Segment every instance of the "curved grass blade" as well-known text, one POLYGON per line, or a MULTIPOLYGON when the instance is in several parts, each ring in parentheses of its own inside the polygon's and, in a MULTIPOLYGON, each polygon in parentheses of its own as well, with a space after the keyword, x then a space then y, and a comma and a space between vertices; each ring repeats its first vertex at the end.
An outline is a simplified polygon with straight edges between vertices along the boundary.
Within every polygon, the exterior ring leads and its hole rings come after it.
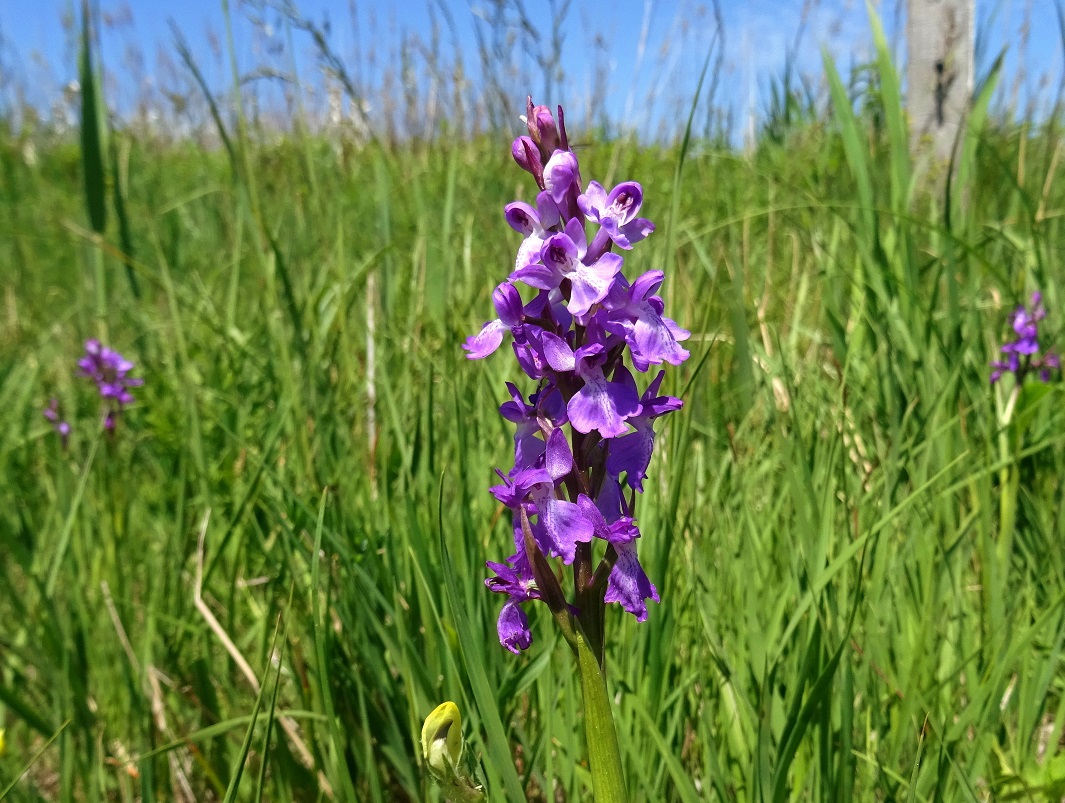
POLYGON ((71 719, 67 719, 60 727, 40 748, 34 755, 27 764, 15 777, 7 787, 0 791, 0 801, 3 801, 21 779, 32 767, 36 762, 51 745, 63 732, 70 723, 71 719))
MULTIPOLYGON (((250 717, 250 722, 235 765, 231 774, 231 779, 224 798, 223 803, 233 803, 236 799, 254 734, 256 724, 262 705, 266 687, 266 682, 260 686, 250 717)), ((281 630, 281 617, 279 616, 272 639, 268 656, 272 656, 276 647, 278 635, 281 630)), ((261 760, 266 761, 265 754, 261 760)))

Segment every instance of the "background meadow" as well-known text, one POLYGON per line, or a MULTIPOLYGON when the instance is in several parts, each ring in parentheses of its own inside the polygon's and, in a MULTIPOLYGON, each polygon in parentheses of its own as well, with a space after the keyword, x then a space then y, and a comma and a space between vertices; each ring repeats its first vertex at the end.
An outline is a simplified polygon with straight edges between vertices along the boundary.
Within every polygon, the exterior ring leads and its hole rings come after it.
MULTIPOLYGON (((479 95, 459 78, 432 91, 457 98, 424 130, 366 126, 354 112, 321 125, 294 100, 283 129, 245 99, 242 75, 215 91, 179 40, 174 50, 203 119, 179 136, 109 112, 90 27, 80 29, 79 118, 68 132, 54 118, 8 114, 0 124, 0 796, 13 800, 439 800, 420 765, 420 723, 439 701, 457 701, 473 761, 494 800, 587 800, 578 676, 545 611, 531 609, 537 641, 523 658, 506 653, 494 636, 500 600, 483 587, 484 561, 505 555, 510 523, 486 488, 511 451, 511 427, 496 414, 513 373, 506 358, 467 362, 459 344, 491 314, 490 290, 518 244, 500 210, 530 188, 508 154, 525 98, 479 95), (95 336, 134 360, 145 382, 111 438, 101 433, 95 390, 74 372, 84 339, 95 336), (67 450, 40 412, 55 395, 75 428, 67 450), (478 107, 516 110, 473 124, 478 107)), ((815 81, 770 76, 770 100, 751 146, 741 153, 711 100, 722 69, 715 49, 669 137, 570 123, 587 177, 641 181, 655 234, 627 265, 630 275, 661 266, 669 314, 692 332, 691 357, 666 383, 686 404, 663 428, 640 514, 643 561, 663 597, 642 626, 612 610, 607 663, 629 787, 635 800, 993 800, 1065 798, 1063 646, 1065 639, 1065 396, 1060 382, 1027 387, 1008 426, 1001 422, 1009 388, 987 383, 1009 311, 1042 289, 1052 340, 1064 319, 1061 109, 1021 115, 1000 97, 1011 78, 992 63, 982 76, 951 178, 911 162, 892 51, 872 18, 867 59, 839 73, 828 58, 815 81)), ((313 29, 290 18, 296 35, 309 35, 345 108, 359 109, 360 85, 313 29)), ((426 84, 397 76, 396 119, 425 122, 426 84)))

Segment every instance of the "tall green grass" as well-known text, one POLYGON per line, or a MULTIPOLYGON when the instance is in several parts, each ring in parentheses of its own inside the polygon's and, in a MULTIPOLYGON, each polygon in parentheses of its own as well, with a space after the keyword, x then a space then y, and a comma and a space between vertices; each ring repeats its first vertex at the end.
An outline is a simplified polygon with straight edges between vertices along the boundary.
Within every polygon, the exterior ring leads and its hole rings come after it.
MULTIPOLYGON (((495 641, 498 600, 483 587, 484 561, 506 555, 510 524, 485 488, 509 458, 510 430, 495 412, 512 372, 507 359, 467 363, 458 345, 490 312, 490 292, 518 245, 499 215, 504 202, 528 191, 501 140, 337 150, 304 129, 273 145, 259 141, 242 118, 223 150, 159 146, 103 125, 88 107, 82 144, 47 146, 30 165, 16 136, 0 141, 0 555, 0 725, 7 729, 0 784, 10 800, 437 800, 419 761, 420 722, 443 699, 456 700, 491 799, 580 800, 589 796, 578 679, 545 611, 533 611, 536 644, 517 659, 495 641), (72 374, 82 340, 102 330, 147 379, 113 439, 100 435, 92 389, 72 374), (61 398, 76 428, 67 453, 39 414, 51 394, 61 398)), ((671 380, 687 406, 666 425, 640 514, 645 563, 663 598, 642 626, 612 611, 607 663, 631 794, 637 800, 1008 800, 1065 795, 1062 666, 1065 614, 1062 386, 1031 395, 1005 449, 987 369, 1011 306, 1039 286, 1060 328, 1063 235, 1054 130, 1000 124, 980 100, 944 191, 910 166, 897 79, 878 28, 879 61, 861 98, 827 62, 835 113, 769 139, 749 158, 691 141, 682 151, 621 141, 592 143, 580 154, 587 174, 642 181, 660 251, 632 252, 631 273, 667 264, 670 314, 693 331, 692 358, 671 380), (1010 532, 1002 532, 1000 478, 1016 473, 1017 499, 1010 532)))

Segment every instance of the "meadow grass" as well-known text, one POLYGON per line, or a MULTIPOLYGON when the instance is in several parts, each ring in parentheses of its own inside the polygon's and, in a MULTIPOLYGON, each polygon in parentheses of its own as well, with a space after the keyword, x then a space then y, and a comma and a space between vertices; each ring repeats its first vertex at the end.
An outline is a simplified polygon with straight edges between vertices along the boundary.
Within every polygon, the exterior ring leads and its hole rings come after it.
MULTIPOLYGON (((534 647, 517 659, 495 640, 499 599, 483 588, 484 561, 506 556, 511 525, 486 488, 509 458, 512 432, 496 411, 513 376, 507 359, 466 362, 459 344, 490 315, 490 292, 518 245, 500 215, 505 201, 530 195, 502 137, 337 150, 327 139, 300 133, 266 142, 240 121, 216 151, 102 130, 26 155, 25 138, 6 130, 0 144, 0 573, 0 790, 13 800, 438 800, 420 765, 420 723, 440 701, 458 702, 475 762, 493 800, 585 800, 589 795, 577 673, 545 610, 533 613, 534 647), (134 359, 145 382, 112 439, 100 434, 93 388, 73 374, 82 341, 95 335, 134 359), (39 411, 58 395, 75 429, 67 452, 39 411)), ((692 358, 666 382, 686 406, 665 425, 639 514, 644 564, 663 597, 642 626, 611 610, 606 661, 629 788, 635 800, 1002 800, 1064 796, 1062 652, 1065 629, 1062 385, 1028 389, 1008 426, 1000 423, 1007 390, 987 383, 1007 312, 1037 286, 1060 327, 1064 196, 1056 180, 1061 140, 1055 124, 1010 126, 985 113, 989 90, 980 95, 950 183, 913 176, 894 72, 882 46, 879 68, 857 102, 829 64, 835 115, 803 123, 745 157, 692 139, 673 147, 589 140, 580 153, 588 175, 641 181, 656 233, 627 269, 667 268, 666 307, 692 333, 692 358)))

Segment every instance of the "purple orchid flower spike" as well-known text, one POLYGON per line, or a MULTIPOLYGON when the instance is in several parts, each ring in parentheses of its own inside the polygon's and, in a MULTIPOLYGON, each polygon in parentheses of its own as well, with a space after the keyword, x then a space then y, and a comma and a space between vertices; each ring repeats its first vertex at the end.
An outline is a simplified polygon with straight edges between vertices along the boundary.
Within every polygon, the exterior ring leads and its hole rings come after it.
POLYGON ((114 430, 118 414, 135 399, 129 389, 143 385, 144 379, 128 376, 136 365, 116 351, 104 346, 97 339, 91 339, 85 342, 85 354, 78 362, 79 373, 90 379, 96 384, 98 392, 105 405, 105 412, 103 420, 104 428, 110 432, 114 430))
POLYGON ((682 401, 674 397, 657 395, 665 372, 660 370, 642 397, 639 413, 627 420, 636 430, 611 441, 606 467, 612 477, 619 478, 624 472, 628 486, 643 493, 643 482, 653 452, 655 436, 652 422, 657 418, 681 408, 682 401))
POLYGON ((1042 294, 1038 291, 1032 294, 1030 306, 1019 306, 1010 316, 1011 326, 1017 338, 1006 343, 999 349, 1005 356, 1004 360, 991 361, 992 372, 990 376, 990 384, 996 384, 1006 373, 1013 373, 1018 387, 1029 373, 1036 372, 1042 382, 1049 382, 1055 372, 1060 370, 1060 356, 1051 349, 1042 349, 1039 339, 1039 324, 1046 316, 1046 310, 1042 303, 1042 294))
POLYGON ((54 430, 60 437, 64 451, 68 444, 71 428, 70 424, 63 418, 59 405, 59 400, 54 397, 50 399, 49 406, 42 411, 42 415, 51 423, 54 430))
POLYGON ((664 374, 660 370, 641 395, 633 370, 646 373, 651 365, 680 365, 690 354, 679 344, 691 334, 666 316, 659 291, 664 279, 662 271, 648 271, 631 283, 622 272, 625 254, 654 231, 654 224, 639 216, 644 199, 641 184, 628 180, 608 190, 596 180, 583 187, 578 156, 571 150, 561 106, 556 115, 527 99, 525 119, 528 129, 512 142, 511 153, 518 166, 532 174, 539 191, 534 204, 518 201, 505 205, 506 224, 524 236, 508 279, 492 296, 498 315, 463 345, 470 359, 480 359, 497 351, 510 330, 517 365, 538 387, 526 397, 518 385, 507 383, 509 397, 499 411, 513 425, 514 464, 490 492, 511 511, 515 550, 505 563, 490 563, 489 589, 508 595, 496 625, 502 645, 519 653, 533 642, 524 603, 537 600, 547 605, 573 646, 572 617, 602 655, 604 605, 615 602, 642 622, 648 617, 647 602, 660 596, 640 564, 635 547, 641 535, 634 521, 637 493, 641 493, 655 443, 654 420, 680 408, 680 400, 659 394, 664 374), (568 596, 549 561, 573 566, 574 582, 585 582, 568 596), (520 282, 538 291, 526 305, 514 285, 520 282), (622 481, 632 493, 622 496, 622 481))
POLYGON ((588 220, 601 226, 600 232, 620 248, 628 250, 636 243, 644 239, 654 231, 655 227, 651 221, 637 217, 643 202, 642 187, 636 182, 624 182, 616 186, 608 194, 602 185, 595 181, 591 181, 584 193, 579 196, 577 201, 580 211, 588 220))

